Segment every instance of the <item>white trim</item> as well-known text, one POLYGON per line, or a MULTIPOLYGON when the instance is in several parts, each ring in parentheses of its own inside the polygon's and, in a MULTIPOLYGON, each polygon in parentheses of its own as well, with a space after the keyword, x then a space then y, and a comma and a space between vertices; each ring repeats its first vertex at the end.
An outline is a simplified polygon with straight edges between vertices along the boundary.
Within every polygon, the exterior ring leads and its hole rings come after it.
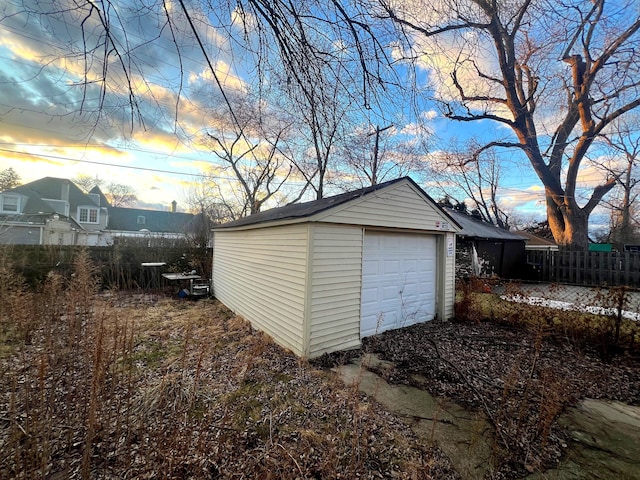
POLYGON ((100 223, 100 208, 92 206, 78 206, 77 211, 77 219, 78 223, 91 224, 95 225, 100 223), (91 212, 95 212, 95 221, 90 220, 91 216, 91 212), (83 210, 86 210, 86 218, 84 221, 82 218, 82 214, 83 210))
POLYGON ((21 195, 17 194, 9 193, 3 193, 0 197, 1 201, 0 212, 10 214, 20 214, 22 211, 22 199, 21 195), (5 210, 5 198, 16 198, 16 210, 5 210))

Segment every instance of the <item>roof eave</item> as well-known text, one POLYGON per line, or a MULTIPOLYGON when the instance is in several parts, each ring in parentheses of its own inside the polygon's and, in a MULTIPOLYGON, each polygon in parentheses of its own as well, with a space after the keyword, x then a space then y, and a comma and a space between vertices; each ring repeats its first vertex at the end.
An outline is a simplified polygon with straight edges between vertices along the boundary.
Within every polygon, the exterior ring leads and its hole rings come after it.
MULTIPOLYGON (((308 214, 292 215, 279 218, 250 221, 250 220, 240 225, 233 225, 234 222, 213 227, 211 231, 229 231, 246 230, 306 222, 320 221, 330 213, 359 201, 363 201, 371 196, 390 188, 395 188, 403 183, 407 183, 421 196, 438 211, 442 213, 451 223, 454 226, 453 233, 456 233, 463 228, 456 220, 443 209, 421 188, 409 177, 403 177, 388 182, 379 186, 369 187, 371 189, 362 193, 361 195, 351 197, 347 196, 339 201, 325 206, 308 214)), ((444 232, 452 230, 439 230, 444 232)))

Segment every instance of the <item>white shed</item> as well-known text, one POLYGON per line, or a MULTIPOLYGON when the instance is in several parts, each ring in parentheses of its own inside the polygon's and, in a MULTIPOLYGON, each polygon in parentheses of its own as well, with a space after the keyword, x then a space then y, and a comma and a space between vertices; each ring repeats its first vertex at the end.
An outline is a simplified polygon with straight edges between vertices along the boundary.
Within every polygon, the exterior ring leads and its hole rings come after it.
POLYGON ((455 233, 460 227, 411 178, 405 177, 371 187, 315 201, 291 205, 258 213, 214 228, 213 273, 213 294, 226 306, 249 321, 254 327, 267 333, 279 344, 301 356, 313 358, 324 353, 358 347, 363 337, 436 318, 447 319, 453 316, 455 255, 455 233))

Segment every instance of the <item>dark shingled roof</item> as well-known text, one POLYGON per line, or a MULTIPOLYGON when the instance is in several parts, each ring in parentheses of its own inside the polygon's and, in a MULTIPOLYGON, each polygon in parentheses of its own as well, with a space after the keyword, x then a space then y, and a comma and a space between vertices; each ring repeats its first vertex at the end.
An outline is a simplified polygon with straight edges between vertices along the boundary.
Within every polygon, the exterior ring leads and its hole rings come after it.
POLYGON ((523 241, 526 239, 518 234, 500 228, 492 224, 475 218, 471 216, 454 210, 449 208, 443 208, 463 229, 456 234, 461 237, 484 239, 507 240, 516 240, 523 241))
MULTIPOLYGON (((214 227, 214 230, 259 224, 283 220, 288 220, 304 218, 308 217, 345 203, 367 195, 403 181, 407 181, 411 184, 428 199, 432 202, 435 207, 439 208, 437 204, 409 177, 402 177, 390 181, 337 195, 307 202, 290 204, 285 206, 264 211, 233 221, 214 227)), ((447 215, 449 213, 443 211, 447 215)))
POLYGON ((28 201, 23 210, 23 214, 55 213, 55 209, 42 199, 62 200, 62 193, 63 185, 69 185, 68 199, 72 213, 79 206, 97 206, 93 199, 84 193, 72 182, 66 179, 51 177, 45 177, 7 191, 12 192, 19 193, 28 197, 28 201))
POLYGON ((195 220, 195 215, 189 213, 177 212, 148 210, 132 208, 116 207, 110 207, 109 211, 108 230, 139 231, 143 229, 153 232, 172 233, 188 233, 193 227, 193 223, 195 220), (144 217, 144 223, 138 223, 138 216, 144 217))
MULTIPOLYGON (((147 210, 132 208, 111 207, 102 191, 96 186, 90 191, 91 195, 83 193, 81 189, 71 181, 67 179, 51 177, 43 178, 6 191, 29 197, 21 215, 11 215, 11 218, 22 218, 41 214, 45 216, 55 214, 55 209, 44 199, 61 200, 68 187, 68 199, 70 207, 70 216, 73 217, 78 206, 99 207, 105 207, 108 211, 108 223, 107 228, 111 230, 134 231, 147 230, 151 232, 166 233, 189 233, 197 228, 197 222, 202 221, 197 216, 189 213, 147 210), (144 223, 138 223, 138 216, 144 216, 144 223), (94 194, 100 198, 97 202, 94 194)), ((3 214, 5 218, 10 215, 3 214)))
POLYGON ((90 194, 99 196, 99 202, 101 207, 110 207, 110 204, 106 197, 99 187, 99 186, 95 185, 88 193, 90 194))

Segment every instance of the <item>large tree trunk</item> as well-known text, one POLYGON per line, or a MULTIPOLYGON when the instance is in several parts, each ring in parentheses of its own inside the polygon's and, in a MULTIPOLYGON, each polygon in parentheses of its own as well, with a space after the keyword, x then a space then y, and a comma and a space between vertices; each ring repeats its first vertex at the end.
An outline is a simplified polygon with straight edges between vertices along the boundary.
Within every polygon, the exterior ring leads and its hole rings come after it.
POLYGON ((556 242, 560 246, 569 247, 586 250, 589 244, 588 233, 588 216, 577 204, 569 205, 558 205, 549 194, 546 198, 547 206, 547 214, 549 226, 556 242))

